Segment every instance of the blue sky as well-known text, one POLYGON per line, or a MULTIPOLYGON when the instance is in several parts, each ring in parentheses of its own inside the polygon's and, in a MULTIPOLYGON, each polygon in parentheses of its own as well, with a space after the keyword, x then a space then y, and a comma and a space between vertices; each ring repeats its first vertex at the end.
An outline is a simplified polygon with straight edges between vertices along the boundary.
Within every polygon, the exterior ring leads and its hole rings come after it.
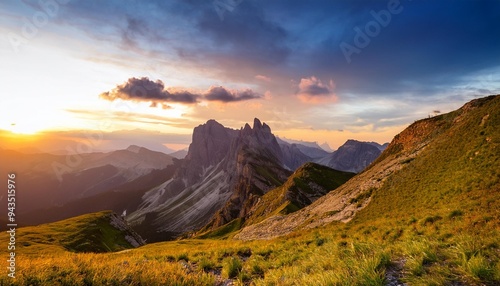
POLYGON ((0 83, 3 87, 1 128, 21 131, 62 130, 67 131, 84 129, 110 131, 141 129, 186 137, 194 127, 212 118, 236 129, 257 117, 269 124, 275 133, 284 137, 329 143, 335 148, 348 138, 386 142, 415 120, 429 115, 435 110, 446 112, 457 108, 472 98, 499 93, 500 59, 500 1, 421 1, 414 0, 366 1, 262 1, 258 0, 174 1, 89 1, 69 0, 9 1, 0 2, 1 68, 0 83), (111 123, 104 128, 99 125, 103 120, 111 123))

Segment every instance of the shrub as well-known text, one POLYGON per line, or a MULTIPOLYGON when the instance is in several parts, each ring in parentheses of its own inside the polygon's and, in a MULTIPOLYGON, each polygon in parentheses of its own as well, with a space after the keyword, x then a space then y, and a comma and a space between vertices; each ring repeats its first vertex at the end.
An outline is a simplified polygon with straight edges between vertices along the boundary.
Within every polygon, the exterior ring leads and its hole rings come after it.
POLYGON ((481 280, 489 280, 493 278, 494 274, 493 268, 491 267, 490 266, 488 262, 483 256, 479 254, 472 257, 467 262, 466 266, 466 270, 475 278, 477 278, 481 280))
POLYGON ((226 278, 234 278, 238 276, 242 269, 242 263, 240 259, 236 257, 230 257, 223 260, 222 276, 226 278))
POLYGON ((216 264, 207 258, 205 257, 201 257, 203 258, 199 261, 198 266, 199 269, 206 272, 212 269, 214 269, 215 265, 216 264))
POLYGON ((434 216, 430 216, 424 219, 423 224, 423 225, 432 224, 437 221, 442 219, 442 217, 438 215, 434 216))
POLYGON ((187 253, 182 253, 177 256, 177 261, 183 260, 188 261, 189 261, 189 258, 187 253))
POLYGON ((464 215, 463 214, 463 211, 459 210, 453 210, 448 216, 450 219, 453 218, 460 216, 464 215))

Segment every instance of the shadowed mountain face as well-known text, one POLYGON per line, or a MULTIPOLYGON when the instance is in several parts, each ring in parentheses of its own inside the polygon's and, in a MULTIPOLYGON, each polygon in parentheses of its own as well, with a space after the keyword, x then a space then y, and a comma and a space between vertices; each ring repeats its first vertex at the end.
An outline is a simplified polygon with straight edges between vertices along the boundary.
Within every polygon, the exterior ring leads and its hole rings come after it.
POLYGON ((359 173, 374 161, 381 153, 383 149, 382 145, 375 145, 376 143, 361 142, 354 140, 349 140, 331 154, 316 161, 316 162, 334 169, 349 172, 359 173))
POLYGON ((226 128, 214 120, 210 120, 205 124, 199 126, 194 129, 192 142, 185 160, 172 179, 150 190, 143 196, 141 205, 138 210, 127 217, 129 222, 141 230, 152 229, 165 235, 160 234, 155 238, 150 236, 150 239, 164 239, 171 235, 176 235, 189 231, 197 230, 204 226, 217 227, 239 217, 245 216, 258 197, 263 195, 273 188, 282 184, 290 173, 283 168, 281 149, 278 144, 268 125, 255 118, 253 127, 247 124, 239 130, 226 128))
POLYGON ((283 161, 287 169, 294 170, 308 162, 314 162, 338 170, 348 172, 358 173, 362 171, 374 161, 388 145, 388 143, 381 145, 375 142, 364 142, 353 140, 348 140, 337 150, 330 153, 322 149, 316 144, 303 145, 299 143, 289 143, 279 138, 278 142, 282 150, 283 156, 283 161))
POLYGON ((379 219, 383 221, 390 220, 394 221, 407 220, 412 217, 433 216, 445 216, 454 208, 467 210, 471 217, 481 216, 482 203, 487 202, 487 209, 498 209, 498 191, 500 187, 500 177, 498 173, 500 169, 500 132, 500 94, 471 101, 459 109, 453 112, 415 122, 395 137, 384 152, 363 172, 357 175, 343 185, 304 208, 288 215, 274 215, 255 225, 244 228, 236 237, 242 239, 266 239, 283 235, 305 228, 312 228, 325 225, 335 221, 349 222, 353 219, 374 224, 379 219))

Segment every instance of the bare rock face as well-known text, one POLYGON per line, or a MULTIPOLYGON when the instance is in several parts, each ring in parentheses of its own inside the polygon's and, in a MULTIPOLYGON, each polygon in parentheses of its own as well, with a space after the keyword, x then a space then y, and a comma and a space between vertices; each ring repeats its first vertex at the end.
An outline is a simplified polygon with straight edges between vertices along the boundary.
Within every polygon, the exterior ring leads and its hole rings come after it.
POLYGON ((127 217, 131 225, 148 225, 158 231, 171 233, 176 235, 189 231, 195 231, 203 227, 214 228, 224 224, 236 218, 244 217, 260 196, 284 182, 287 178, 290 172, 284 169, 282 160, 283 156, 281 149, 269 126, 258 119, 254 119, 253 127, 247 124, 239 130, 234 130, 223 126, 214 120, 210 120, 194 129, 192 142, 187 155, 182 165, 172 179, 146 193, 140 209, 127 217))
POLYGON ((245 218, 261 196, 284 182, 290 173, 283 168, 282 160, 283 156, 282 151, 275 137, 271 132, 270 128, 267 124, 263 124, 256 118, 252 129, 248 124, 241 130, 237 138, 233 141, 227 162, 228 166, 228 170, 236 170, 231 184, 233 192, 230 198, 222 208, 214 214, 207 228, 215 228, 223 225, 237 218, 245 218))
POLYGON ((110 213, 109 215, 110 223, 112 226, 121 231, 125 233, 125 239, 134 247, 138 247, 146 244, 146 243, 140 235, 136 233, 133 229, 131 229, 123 218, 118 216, 116 213, 110 213))
POLYGON ((237 131, 225 127, 214 120, 210 120, 206 123, 195 128, 193 132, 193 138, 192 143, 189 147, 188 154, 186 158, 192 165, 195 164, 204 167, 216 164, 222 160, 226 155, 232 140, 236 135, 237 131))

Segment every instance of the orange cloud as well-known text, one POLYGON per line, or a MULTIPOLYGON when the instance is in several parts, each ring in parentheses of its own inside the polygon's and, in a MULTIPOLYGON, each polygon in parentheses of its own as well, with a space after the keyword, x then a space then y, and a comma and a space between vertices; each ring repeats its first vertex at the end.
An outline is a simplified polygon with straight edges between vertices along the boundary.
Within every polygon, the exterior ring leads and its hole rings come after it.
POLYGON ((335 93, 334 94, 335 85, 332 79, 328 84, 323 84, 321 80, 316 78, 317 77, 313 76, 309 78, 302 78, 298 86, 297 96, 302 102, 314 104, 329 102, 334 102, 338 99, 335 93))

